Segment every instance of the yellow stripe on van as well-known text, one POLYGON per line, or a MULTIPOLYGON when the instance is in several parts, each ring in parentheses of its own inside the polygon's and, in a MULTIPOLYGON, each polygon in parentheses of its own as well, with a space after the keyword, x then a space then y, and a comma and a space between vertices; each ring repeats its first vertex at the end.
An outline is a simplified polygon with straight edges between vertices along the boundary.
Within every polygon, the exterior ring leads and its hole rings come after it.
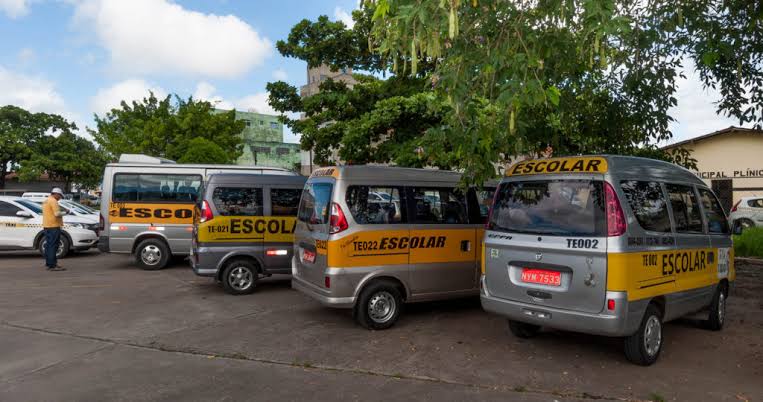
POLYGON ((296 217, 248 216, 220 216, 198 225, 198 242, 293 242, 296 217))
POLYGON ((148 203, 110 203, 109 208, 110 223, 137 223, 160 224, 193 224, 194 203, 158 203, 154 204, 148 203))
POLYGON ((413 230, 367 231, 351 235, 339 240, 328 241, 328 267, 360 267, 390 265, 458 262, 475 261, 476 255, 475 228, 439 230, 441 229, 413 230), (464 252, 461 247, 461 241, 470 241, 470 249, 464 252))
POLYGON ((626 291, 628 295, 628 300, 631 301, 708 286, 718 283, 724 277, 734 280, 733 263, 733 251, 725 248, 699 248, 661 251, 648 251, 629 253, 609 253, 608 258, 607 291, 626 291))
POLYGON ((545 174, 582 173, 606 173, 608 170, 608 164, 606 159, 602 157, 568 157, 566 158, 554 158, 522 161, 512 166, 506 170, 506 176, 545 174))
POLYGON ((332 167, 328 167, 326 168, 321 168, 317 169, 312 173, 310 177, 331 177, 338 178, 339 174, 339 172, 338 168, 332 167))

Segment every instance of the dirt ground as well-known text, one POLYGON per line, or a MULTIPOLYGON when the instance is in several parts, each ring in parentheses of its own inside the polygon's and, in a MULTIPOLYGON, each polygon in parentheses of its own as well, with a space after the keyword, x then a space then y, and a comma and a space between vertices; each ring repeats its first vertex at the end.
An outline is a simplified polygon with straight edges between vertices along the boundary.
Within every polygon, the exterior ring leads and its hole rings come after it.
POLYGON ((624 359, 621 340, 559 331, 545 331, 532 340, 513 338, 504 319, 483 312, 477 299, 410 305, 392 330, 371 332, 354 325, 349 311, 328 309, 291 289, 289 277, 268 279, 252 295, 236 297, 225 294, 214 281, 198 277, 182 262, 159 272, 140 271, 128 257, 90 252, 61 261, 69 270, 65 272, 44 272, 41 258, 33 253, 0 253, 0 401, 62 400, 387 400, 391 399, 553 401, 572 400, 763 401, 763 265, 737 263, 738 277, 729 302, 727 327, 719 333, 703 329, 700 322, 686 319, 666 324, 664 349, 659 361, 651 367, 634 366, 624 359))

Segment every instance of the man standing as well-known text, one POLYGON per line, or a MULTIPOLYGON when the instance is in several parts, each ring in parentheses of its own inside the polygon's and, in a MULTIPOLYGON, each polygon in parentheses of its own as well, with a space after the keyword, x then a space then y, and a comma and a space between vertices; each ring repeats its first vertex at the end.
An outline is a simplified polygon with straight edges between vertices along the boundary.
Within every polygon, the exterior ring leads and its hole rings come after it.
POLYGON ((53 188, 50 195, 43 204, 43 226, 45 234, 46 243, 44 252, 46 261, 47 270, 52 271, 62 271, 66 269, 57 265, 57 259, 56 255, 63 224, 63 216, 67 213, 60 209, 58 202, 64 196, 63 191, 59 188, 53 188))

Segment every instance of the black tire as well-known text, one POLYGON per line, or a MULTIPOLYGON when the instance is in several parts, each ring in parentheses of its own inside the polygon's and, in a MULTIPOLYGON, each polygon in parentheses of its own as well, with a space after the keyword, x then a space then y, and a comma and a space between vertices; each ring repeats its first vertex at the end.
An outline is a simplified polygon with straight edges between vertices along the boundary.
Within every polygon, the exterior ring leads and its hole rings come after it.
POLYGON ((709 310, 708 320, 706 322, 707 326, 710 330, 717 331, 722 330, 726 320, 726 307, 728 292, 726 288, 723 284, 719 284, 713 297, 709 310))
POLYGON ((624 348, 627 359, 631 362, 638 365, 647 366, 651 365, 657 361, 663 345, 662 326, 662 317, 660 311, 654 304, 650 304, 647 308, 639 328, 636 333, 624 339, 624 348))
POLYGON ((227 293, 234 295, 238 295, 251 294, 255 289, 259 275, 259 272, 255 264, 248 260, 242 259, 234 259, 226 264, 221 277, 222 286, 227 293))
POLYGON ((169 248, 163 240, 151 238, 141 241, 136 248, 134 253, 136 262, 143 270, 159 270, 166 267, 171 257, 169 248))
POLYGON ((392 327, 399 317, 403 307, 403 298, 399 286, 392 282, 383 280, 378 280, 370 283, 362 290, 353 310, 353 316, 358 324, 368 329, 375 330, 383 330, 392 327))
POLYGON ((541 327, 537 325, 521 322, 510 320, 508 320, 508 325, 511 332, 514 336, 525 339, 534 337, 539 332, 541 327))
MULTIPOLYGON (((70 243, 68 239, 65 235, 61 234, 59 238, 59 246, 57 250, 56 257, 58 259, 62 259, 66 257, 71 251, 71 247, 70 243)), ((43 236, 38 245, 38 250, 43 257, 45 257, 45 248, 46 240, 44 236, 43 236)))

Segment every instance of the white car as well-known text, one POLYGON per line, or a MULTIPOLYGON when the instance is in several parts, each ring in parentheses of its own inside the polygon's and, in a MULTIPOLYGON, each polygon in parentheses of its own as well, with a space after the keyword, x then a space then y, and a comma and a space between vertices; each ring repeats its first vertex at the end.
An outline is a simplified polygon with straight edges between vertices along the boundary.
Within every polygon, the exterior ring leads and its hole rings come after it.
POLYGON ((93 220, 93 221, 98 222, 100 216, 100 212, 82 204, 78 203, 74 201, 66 200, 60 200, 58 205, 74 215, 93 220))
POLYGON ((38 203, 42 203, 43 202, 47 199, 50 194, 49 192, 24 192, 21 197, 28 200, 38 203))
MULTIPOLYGON (((36 249, 44 254, 45 239, 42 225, 43 219, 41 206, 35 202, 19 197, 0 196, 0 250, 13 250, 36 249)), ((71 251, 83 251, 96 246, 98 239, 98 221, 74 215, 65 215, 63 218, 64 224, 56 255, 61 259, 71 251)))
POLYGON ((729 218, 732 228, 734 228, 734 233, 739 233, 748 228, 759 226, 763 226, 763 197, 743 197, 734 205, 730 212, 729 218))

